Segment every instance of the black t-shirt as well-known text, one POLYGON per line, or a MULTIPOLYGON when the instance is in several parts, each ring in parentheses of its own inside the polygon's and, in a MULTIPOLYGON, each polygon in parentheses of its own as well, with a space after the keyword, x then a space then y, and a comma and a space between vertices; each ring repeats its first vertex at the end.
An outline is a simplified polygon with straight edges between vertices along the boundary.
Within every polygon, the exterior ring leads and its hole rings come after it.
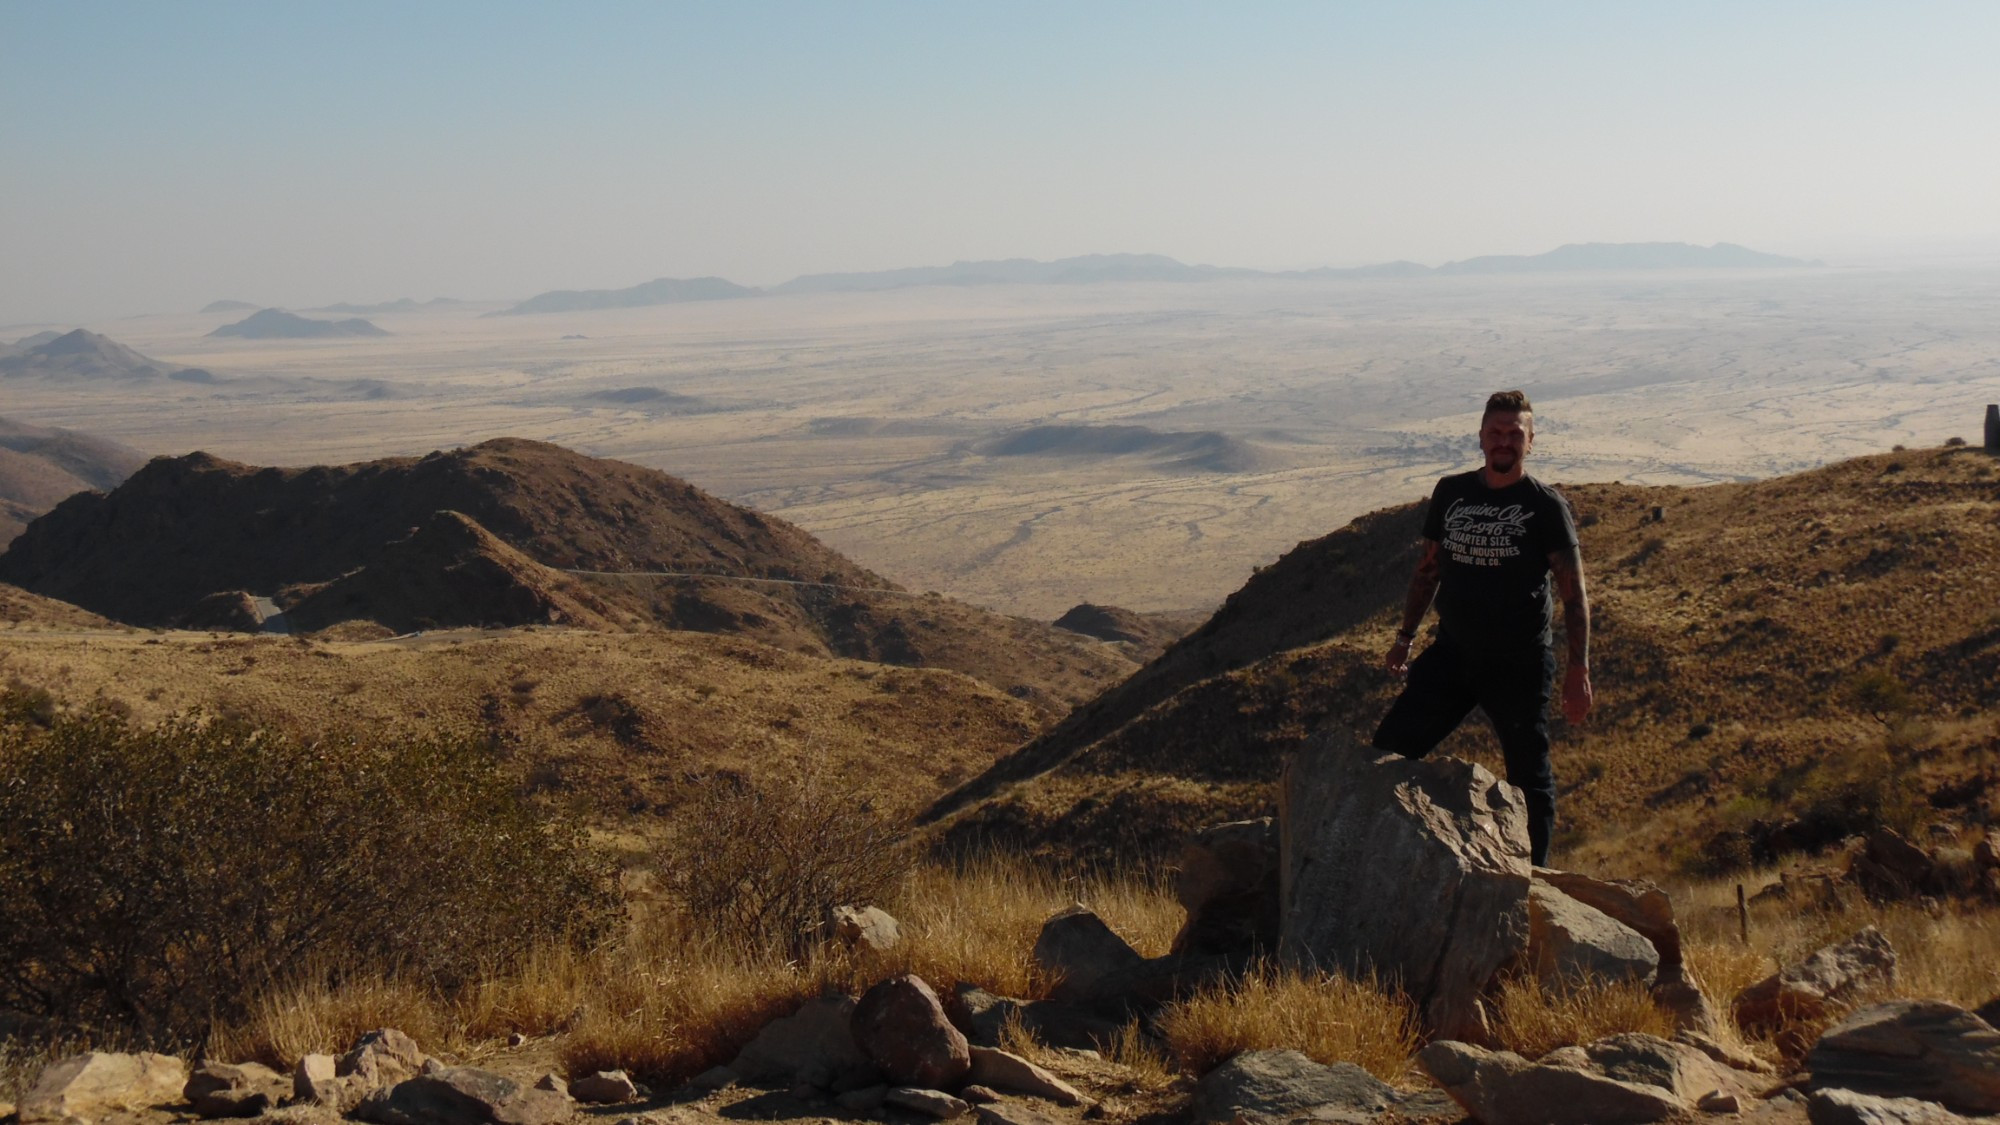
POLYGON ((1442 632, 1457 643, 1485 651, 1550 645, 1553 608, 1548 586, 1549 554, 1571 547, 1578 541, 1569 506, 1560 494, 1530 476, 1498 490, 1485 486, 1480 469, 1439 479, 1426 514, 1423 536, 1441 543, 1441 580, 1436 602, 1442 632))

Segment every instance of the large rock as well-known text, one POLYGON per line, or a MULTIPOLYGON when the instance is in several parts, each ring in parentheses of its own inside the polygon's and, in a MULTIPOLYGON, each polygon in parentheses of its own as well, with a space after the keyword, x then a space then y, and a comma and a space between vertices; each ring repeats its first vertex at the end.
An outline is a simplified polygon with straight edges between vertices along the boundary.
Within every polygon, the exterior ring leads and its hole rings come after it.
POLYGON ((360 1036, 352 1048, 336 1062, 336 1075, 357 1077, 369 1089, 377 1089, 397 1083, 422 1073, 430 1057, 423 1053, 411 1037, 397 1029, 385 1028, 368 1031, 360 1036))
POLYGON ((204 1062, 191 1073, 183 1089, 183 1097, 199 1117, 208 1118, 256 1116, 278 1105, 294 1092, 292 1079, 257 1063, 236 1064, 204 1062))
POLYGON ((1141 965, 1146 960, 1103 922, 1096 914, 1081 906, 1074 906, 1052 916, 1044 924, 1030 954, 1034 967, 1055 982, 1050 995, 1059 1002, 1080 1003, 1095 999, 1100 978, 1141 965))
POLYGON ((355 1116, 378 1125, 554 1125, 569 1118, 576 1108, 568 1096, 559 1092, 523 1086, 504 1076, 475 1068, 438 1066, 425 1073, 370 1093, 355 1111, 355 1116))
POLYGON ((1321 737, 1288 763, 1280 791, 1283 861, 1281 956, 1291 963, 1359 975, 1375 973, 1398 984, 1415 1004, 1429 1030, 1438 1037, 1485 1042, 1491 1039, 1483 999, 1499 970, 1523 959, 1530 931, 1530 867, 1525 806, 1521 793, 1476 764, 1445 757, 1417 760, 1360 750, 1335 737, 1321 737))
POLYGON ((1743 990, 1735 999, 1732 1010, 1737 1024, 1747 1031, 1785 1033, 1794 1027, 1827 1018, 1835 1009, 1870 990, 1894 984, 1897 959, 1889 940, 1871 925, 1843 941, 1818 950, 1801 963, 1784 968, 1743 990))
POLYGON ((41 1125, 45 1123, 97 1121, 109 1115, 180 1103, 188 1075, 185 1065, 179 1058, 147 1052, 137 1054, 90 1052, 63 1059, 46 1067, 15 1109, 21 1125, 41 1125))
POLYGON ((1934 1103, 1910 1098, 1885 1098, 1839 1089, 1817 1090, 1809 1096, 1807 1114, 1810 1125, 1965 1125, 1966 1119, 1934 1103))
POLYGON ((768 1022, 727 1067, 744 1081, 785 1086, 802 1083, 827 1090, 835 1085, 866 1085, 875 1068, 857 1044, 852 1030, 856 999, 840 994, 807 1001, 792 1015, 768 1022))
POLYGON ((1044 1098, 1065 1106, 1080 1105, 1085 1100, 1078 1090, 1049 1071, 1013 1053, 995 1048, 972 1046, 970 1050, 970 1064, 966 1079, 970 1083, 998 1090, 1044 1098))
POLYGON ((1485 1125, 1622 1125, 1665 1120, 1694 1112, 1696 1102, 1713 1092, 1734 1093, 1741 1087, 1734 1077, 1695 1049, 1637 1033, 1610 1037, 1581 1048, 1564 1048, 1535 1063, 1507 1051, 1488 1051, 1472 1045, 1445 1040, 1433 1042, 1418 1054, 1419 1065, 1475 1120, 1485 1125))
POLYGON ((1371 1121, 1389 1109, 1397 1100, 1396 1091, 1355 1064, 1343 1062, 1332 1065, 1320 1064, 1297 1050, 1262 1050, 1239 1053, 1201 1078, 1189 1111, 1189 1120, 1197 1123, 1258 1122, 1287 1122, 1303 1116, 1326 1122, 1371 1121))
POLYGON ((1056 1001, 1024 1001, 995 995, 966 982, 961 982, 946 1003, 947 1015, 974 1046, 1000 1047, 1006 1025, 1015 1020, 1041 1044, 1076 1049, 1095 1049, 1113 1041, 1123 1027, 1120 1023, 1056 1001))
POLYGON ((1644 937, 1653 947, 1658 957, 1660 979, 1678 978, 1683 974, 1682 944, 1670 896, 1662 888, 1643 880, 1604 880, 1576 873, 1536 867, 1532 875, 1538 883, 1545 883, 1572 899, 1594 908, 1644 937))
POLYGON ((1248 958, 1275 950, 1280 933, 1280 850, 1276 819, 1265 817, 1210 826, 1197 833, 1183 848, 1175 878, 1175 893, 1187 916, 1172 945, 1171 953, 1182 955, 1227 955, 1248 958))
POLYGON ((559 1088, 552 1083, 538 1087, 565 1093, 577 1101, 592 1104, 617 1104, 636 1100, 639 1096, 638 1087, 625 1070, 597 1071, 559 1088))
POLYGON ((1889 1098, 1910 1097, 1939 1103, 1960 1113, 2000 1114, 2000 1031, 1966 1009, 1938 1000, 1905 1000, 1863 1008, 1825 1032, 1806 1058, 1815 1088, 1841 1088, 1889 1098))
POLYGON ((971 1064, 968 1041, 949 1021, 935 992, 920 977, 906 974, 879 982, 861 996, 852 1016, 854 1042, 894 1085, 939 1089, 954 1087, 966 1077, 971 1064))
POLYGON ((886 953, 901 942, 900 925, 894 917, 878 907, 844 905, 831 908, 828 918, 829 929, 834 939, 844 947, 857 952, 886 953))
POLYGON ((1634 930, 1601 911, 1575 899, 1545 882, 1535 881, 1530 889, 1530 962, 1538 978, 1548 987, 1572 986, 1592 981, 1629 981, 1651 984, 1659 971, 1659 957, 1652 943, 1634 930))
POLYGON ((328 1054, 307 1054, 301 1058, 293 1073, 293 1097, 295 1101, 324 1107, 338 1114, 344 1114, 354 1109, 366 1095, 376 1088, 365 1078, 358 1075, 340 1075, 338 1059, 328 1054))
POLYGON ((1889 828, 1879 827, 1869 834, 1862 848, 1849 859, 1849 877, 1870 897, 1879 900, 1896 900, 1908 898, 1933 890, 1936 882, 1936 864, 1932 855, 1889 828))
POLYGON ((883 1104, 943 1120, 957 1118, 969 1112, 970 1106, 962 1100, 939 1090, 923 1087, 904 1086, 889 1088, 883 1096, 883 1104))

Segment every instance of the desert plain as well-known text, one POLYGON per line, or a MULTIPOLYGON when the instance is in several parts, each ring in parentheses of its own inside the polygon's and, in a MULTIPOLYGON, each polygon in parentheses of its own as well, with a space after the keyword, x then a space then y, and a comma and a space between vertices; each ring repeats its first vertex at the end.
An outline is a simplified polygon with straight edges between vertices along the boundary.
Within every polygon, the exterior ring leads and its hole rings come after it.
POLYGON ((149 356, 214 372, 214 384, 22 381, 4 388, 6 416, 113 438, 158 455, 201 450, 249 464, 304 465, 413 454, 514 434, 665 470, 723 497, 785 518, 902 585, 1045 621, 1083 600, 1146 611, 1212 608, 1260 565, 1366 511, 1421 497, 1437 474, 1474 467, 1476 414, 1487 391, 1521 386, 1538 406, 1534 471, 1552 481, 1693 484, 1767 477, 1866 453, 1979 436, 1983 404, 2000 399, 2000 272, 1820 268, 1590 275, 927 287, 866 293, 780 295, 589 312, 494 316, 502 301, 373 316, 388 337, 249 341, 207 335, 241 313, 151 315, 86 325, 149 356))

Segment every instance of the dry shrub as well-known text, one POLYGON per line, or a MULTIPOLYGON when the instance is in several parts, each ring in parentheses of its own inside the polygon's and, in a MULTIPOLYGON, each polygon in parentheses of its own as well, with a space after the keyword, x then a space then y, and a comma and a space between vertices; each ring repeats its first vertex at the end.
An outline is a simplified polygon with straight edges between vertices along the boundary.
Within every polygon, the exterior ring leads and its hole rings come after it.
POLYGON ((798 957, 821 936, 829 908, 845 904, 872 904, 887 898, 915 861, 900 822, 865 801, 858 801, 814 767, 780 772, 760 788, 732 775, 715 775, 702 784, 679 812, 680 830, 658 857, 658 868, 691 917, 724 941, 798 957))
POLYGON ((466 1045, 458 1013, 433 990, 412 982, 371 975, 350 978, 331 985, 325 976, 263 994, 254 1001, 247 1020, 219 1032, 209 1043, 210 1054, 217 1058, 254 1060, 284 1071, 308 1052, 337 1053, 351 1046, 364 1031, 391 1026, 408 1033, 429 1052, 456 1052, 466 1045))
POLYGON ((1166 1007, 1156 1024, 1182 1070, 1202 1074, 1241 1051, 1278 1048, 1295 1049, 1322 1063, 1351 1061, 1391 1084, 1403 1081, 1418 1040, 1415 1014, 1405 999, 1370 980, 1359 981, 1336 975, 1312 975, 1266 968, 1254 971, 1239 980, 1213 985, 1166 1007))
POLYGON ((1165 1053, 1157 1042, 1145 1033, 1137 1021, 1122 1026, 1114 1040, 1104 1046, 1105 1057, 1128 1071, 1128 1079, 1142 1089, 1158 1092, 1170 1088, 1178 1077, 1165 1053))
POLYGON ((311 986, 327 972, 363 970, 437 989, 453 990, 547 941, 591 939, 607 925, 614 900, 608 873, 576 831, 547 822, 523 803, 473 739, 439 735, 376 741, 331 737, 314 742, 190 713, 141 729, 102 709, 46 715, 38 708, 0 706, 0 903, 0 1007, 159 1046, 199 1044, 221 1023, 241 1022, 258 996, 311 986))
POLYGON ((1636 982, 1588 981, 1562 987, 1546 987, 1532 977, 1516 977, 1503 981, 1495 1003, 1496 1036, 1506 1048, 1532 1060, 1560 1047, 1586 1044, 1610 1035, 1633 1031, 1671 1039, 1675 1030, 1671 1016, 1660 1009, 1645 986, 1636 982))

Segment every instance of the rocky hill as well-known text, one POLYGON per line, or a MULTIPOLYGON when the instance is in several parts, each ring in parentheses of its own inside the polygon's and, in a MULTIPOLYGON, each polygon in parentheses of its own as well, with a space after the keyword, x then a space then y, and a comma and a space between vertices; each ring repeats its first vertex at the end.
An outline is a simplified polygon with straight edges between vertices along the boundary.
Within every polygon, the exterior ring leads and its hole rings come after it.
POLYGON ((940 597, 913 597, 786 522, 719 500, 666 473, 520 439, 498 439, 448 453, 312 468, 256 468, 198 453, 153 461, 108 495, 78 494, 31 524, 0 559, 0 579, 135 625, 181 622, 205 598, 234 591, 272 598, 307 627, 365 618, 394 628, 561 623, 600 628, 672 628, 745 635, 792 650, 965 671, 1057 715, 1128 673, 1134 664, 1116 649, 1037 622, 1006 618, 940 597))
POLYGON ((0 548, 13 539, 30 521, 69 495, 90 489, 107 490, 116 486, 147 460, 142 452, 122 444, 65 429, 35 426, 0 417, 0 548))
POLYGON ((163 377, 185 382, 208 383, 215 379, 209 371, 153 360, 104 336, 80 328, 60 335, 47 333, 21 340, 11 354, 0 354, 0 377, 75 380, 149 380, 163 377))
POLYGON ((692 301, 732 299, 758 296, 760 291, 733 283, 718 277, 701 277, 689 279, 663 278, 618 290, 562 290, 545 292, 508 308, 485 314, 489 317, 620 308, 646 307, 692 301))
POLYGON ((218 327, 206 335, 213 337, 236 337, 250 339, 284 339, 388 336, 388 332, 364 319, 355 318, 333 321, 306 318, 280 309, 268 308, 254 313, 240 321, 218 327))
MULTIPOLYGON (((1973 448, 1874 455, 1771 481, 1693 488, 1581 485, 1564 489, 1577 509, 1594 599, 1597 709, 1582 728, 1555 722, 1561 838, 1572 862, 1597 849, 1625 852, 1624 867, 1689 868, 1761 859, 1831 841, 1885 816, 1931 814, 1977 822, 2000 811, 2000 461, 1973 448)), ((1379 669, 1414 555, 1422 504, 1380 511, 1296 549, 1256 574, 1212 619, 1125 681, 936 803, 927 814, 949 840, 1003 840, 1048 853, 1115 851, 1158 859, 1200 824, 1267 811, 1282 758, 1313 731, 1331 726, 1365 742, 1396 687, 1379 669)), ((1443 750, 1499 764, 1496 743, 1475 718, 1443 750)))

